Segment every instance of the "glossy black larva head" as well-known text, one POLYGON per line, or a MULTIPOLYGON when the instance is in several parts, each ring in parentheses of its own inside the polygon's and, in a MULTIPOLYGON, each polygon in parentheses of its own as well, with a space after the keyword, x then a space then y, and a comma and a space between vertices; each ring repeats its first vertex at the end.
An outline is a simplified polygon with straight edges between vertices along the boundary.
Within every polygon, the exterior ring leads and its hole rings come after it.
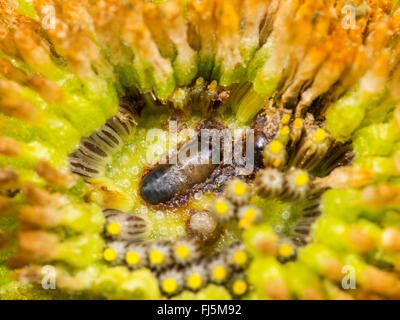
POLYGON ((178 178, 173 171, 173 166, 169 164, 160 164, 143 177, 140 187, 140 194, 144 201, 150 204, 155 205, 166 202, 170 200, 181 191, 180 186, 175 179, 178 178))

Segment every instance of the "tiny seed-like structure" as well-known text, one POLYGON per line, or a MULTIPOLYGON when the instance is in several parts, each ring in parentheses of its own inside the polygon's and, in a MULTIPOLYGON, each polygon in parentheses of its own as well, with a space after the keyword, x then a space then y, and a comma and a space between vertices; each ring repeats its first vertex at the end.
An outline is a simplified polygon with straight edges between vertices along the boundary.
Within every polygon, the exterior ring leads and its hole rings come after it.
POLYGON ((103 212, 106 220, 105 224, 105 228, 104 232, 106 237, 109 237, 116 240, 143 241, 146 237, 146 235, 149 231, 150 227, 147 221, 141 217, 128 213, 122 212, 118 210, 114 209, 104 209, 103 212))

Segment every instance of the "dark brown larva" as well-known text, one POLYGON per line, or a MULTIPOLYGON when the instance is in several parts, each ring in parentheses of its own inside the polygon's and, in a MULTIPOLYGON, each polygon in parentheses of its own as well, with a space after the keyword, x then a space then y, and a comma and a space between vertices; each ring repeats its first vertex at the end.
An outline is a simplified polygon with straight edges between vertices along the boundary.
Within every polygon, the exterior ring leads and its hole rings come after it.
POLYGON ((155 205, 166 202, 190 189, 197 184, 204 182, 208 178, 219 163, 214 163, 213 158, 213 148, 212 143, 202 145, 200 140, 201 136, 197 134, 186 143, 177 151, 176 164, 168 163, 156 165, 151 171, 144 176, 140 186, 140 196, 148 203, 155 205))

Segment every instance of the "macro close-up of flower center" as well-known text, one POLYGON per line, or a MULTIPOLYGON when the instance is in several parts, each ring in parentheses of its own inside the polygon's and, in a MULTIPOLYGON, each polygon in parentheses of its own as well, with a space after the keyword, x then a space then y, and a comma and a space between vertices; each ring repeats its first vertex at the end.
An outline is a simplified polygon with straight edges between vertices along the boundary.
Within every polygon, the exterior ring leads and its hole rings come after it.
POLYGON ((396 1, 384 0, 323 1, 253 0, 0 0, 0 299, 176 299, 317 300, 400 299, 400 10, 396 1))

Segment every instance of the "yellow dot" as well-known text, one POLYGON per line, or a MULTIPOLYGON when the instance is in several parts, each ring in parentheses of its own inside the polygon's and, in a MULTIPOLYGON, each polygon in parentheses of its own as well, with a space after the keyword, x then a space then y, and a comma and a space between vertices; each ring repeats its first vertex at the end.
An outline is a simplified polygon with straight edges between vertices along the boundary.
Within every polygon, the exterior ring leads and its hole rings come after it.
POLYGON ((256 217, 257 213, 257 211, 253 208, 249 209, 248 209, 240 220, 238 224, 239 228, 243 229, 247 229, 252 226, 256 217))
POLYGON ((227 271, 225 267, 223 266, 218 266, 213 269, 213 276, 216 280, 221 281, 222 281, 226 278, 227 274, 227 271))
POLYGON ((126 262, 130 265, 137 265, 140 261, 140 257, 138 253, 132 251, 127 253, 125 258, 126 262))
POLYGON ((121 232, 121 228, 119 224, 116 222, 112 222, 107 225, 107 232, 112 235, 117 235, 121 232))
POLYGON ((280 244, 278 251, 279 255, 286 258, 291 256, 293 252, 293 249, 291 245, 289 244, 282 244, 281 246, 280 244))
POLYGON ((319 129, 318 128, 314 134, 314 140, 319 143, 323 142, 326 138, 327 134, 326 131, 320 128, 319 129))
POLYGON ((272 163, 273 167, 278 168, 281 163, 281 159, 274 159, 272 163))
POLYGON ((281 152, 282 148, 283 147, 281 142, 277 140, 274 140, 270 143, 269 148, 270 152, 274 154, 277 154, 281 152))
POLYGON ((175 96, 177 99, 181 99, 182 98, 185 96, 185 91, 181 89, 179 91, 178 89, 175 93, 175 96))
POLYGON ((282 136, 286 136, 289 132, 289 126, 286 125, 282 127, 280 131, 280 133, 282 136))
POLYGON ((238 196, 242 196, 246 193, 247 189, 246 185, 242 182, 237 182, 236 184, 235 182, 234 189, 234 194, 238 196))
POLYGON ((295 181, 296 186, 300 186, 299 187, 306 185, 308 183, 309 179, 308 175, 305 173, 301 173, 296 176, 295 181))
POLYGON ((176 281, 172 278, 168 278, 163 281, 162 286, 163 291, 167 293, 171 293, 175 292, 177 288, 177 284, 176 281))
POLYGON ((196 85, 199 85, 197 86, 202 85, 204 84, 204 79, 201 77, 200 77, 196 79, 196 85))
POLYGON ((239 279, 239 280, 234 281, 232 288, 234 294, 239 295, 241 295, 245 293, 247 289, 247 283, 243 280, 239 279))
POLYGON ((215 205, 215 209, 216 213, 221 214, 219 215, 223 215, 225 214, 229 211, 229 207, 226 201, 220 200, 221 201, 217 201, 215 205))
POLYGON ((176 255, 181 258, 187 258, 189 255, 189 250, 187 246, 183 245, 178 245, 176 248, 176 255))
POLYGON ((302 127, 302 119, 300 118, 296 118, 293 122, 293 126, 298 129, 302 127))
POLYGON ((291 116, 289 114, 285 114, 283 115, 281 120, 282 124, 286 124, 289 123, 291 116))
POLYGON ((164 260, 164 256, 162 252, 158 250, 153 250, 150 254, 149 259, 150 257, 150 261, 154 264, 161 264, 164 260))
POLYGON ((113 261, 117 259, 117 253, 115 249, 111 248, 106 248, 103 253, 103 256, 106 261, 113 261))
POLYGON ((216 90, 218 85, 217 82, 218 81, 213 80, 208 87, 210 89, 208 90, 214 91, 216 90))
POLYGON ((248 209, 247 209, 245 213, 245 216, 252 218, 256 218, 255 217, 257 213, 256 209, 252 208, 248 209))
POLYGON ((202 283, 202 277, 198 274, 193 274, 188 277, 187 282, 188 286, 193 289, 197 289, 201 287, 202 283))
POLYGON ((235 252, 233 258, 236 264, 240 265, 244 265, 247 261, 247 257, 248 259, 246 252, 242 250, 235 252))

